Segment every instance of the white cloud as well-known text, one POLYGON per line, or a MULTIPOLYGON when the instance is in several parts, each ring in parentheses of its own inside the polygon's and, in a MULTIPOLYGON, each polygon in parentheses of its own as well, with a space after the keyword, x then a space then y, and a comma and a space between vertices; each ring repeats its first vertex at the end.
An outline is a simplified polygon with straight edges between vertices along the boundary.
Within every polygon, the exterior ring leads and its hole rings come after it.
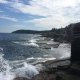
POLYGON ((68 20, 67 18, 64 18, 63 16, 57 16, 55 15, 55 17, 52 17, 52 16, 51 17, 47 17, 48 18, 34 19, 34 20, 31 20, 27 22, 35 24, 36 26, 41 26, 47 28, 47 29, 53 28, 53 27, 60 28, 60 27, 64 27, 65 26, 65 23, 67 25, 69 24, 70 20, 68 20), (67 20, 67 21, 66 20, 67 20))
POLYGON ((10 0, 12 1, 4 0, 0 0, 0 3, 7 3, 5 4, 14 2, 18 3, 20 1, 18 0, 10 0))
POLYGON ((33 15, 46 16, 51 15, 48 13, 48 9, 45 8, 38 5, 27 5, 20 3, 14 3, 14 5, 11 4, 11 6, 20 11, 23 13, 28 13, 33 15))
POLYGON ((31 20, 27 22, 35 24, 37 26, 39 26, 44 27, 48 29, 55 28, 59 28, 64 27, 72 23, 75 23, 80 22, 80 19, 70 18, 72 19, 70 19, 66 17, 60 16, 51 17, 53 16, 45 18, 31 20))
POLYGON ((8 1, 6 0, 0 0, 0 3, 8 3, 8 1))
POLYGON ((3 15, 2 16, 1 14, 0 19, 4 19, 16 22, 19 21, 15 18, 3 15))
POLYGON ((68 7, 70 7, 75 8, 77 4, 78 5, 80 2, 80 0, 31 0, 30 3, 30 5, 26 5, 22 3, 15 3, 13 4, 12 2, 11 6, 19 10, 24 13, 29 13, 34 15, 38 15, 45 16, 54 15, 54 13, 60 12, 64 9, 68 7))
MULTIPOLYGON (((80 10, 80 6, 79 3, 80 5, 80 0, 30 0, 30 5, 22 4, 24 3, 19 3, 19 1, 17 0, 17 4, 16 2, 10 2, 10 3, 9 5, 15 9, 19 10, 21 12, 26 14, 27 13, 31 14, 32 15, 36 15, 45 17, 46 18, 34 19, 30 21, 27 21, 38 26, 39 26, 43 27, 42 26, 46 28, 46 27, 49 28, 55 27, 59 28, 60 27, 64 27, 69 24, 75 22, 79 22, 80 20, 80 13, 79 15, 80 10)), ((0 2, 3 1, 7 1, 5 0, 0 0, 0 2)))
POLYGON ((79 13, 80 9, 78 5, 80 4, 80 0, 32 0, 30 3, 30 5, 26 5, 21 3, 18 3, 11 6, 19 10, 24 13, 28 13, 33 15, 37 15, 46 17, 47 18, 35 19, 28 22, 30 22, 34 23, 36 25, 40 26, 51 27, 52 29, 53 26, 58 27, 65 26, 71 23, 79 21, 80 19, 79 20, 80 16, 76 13, 79 13))

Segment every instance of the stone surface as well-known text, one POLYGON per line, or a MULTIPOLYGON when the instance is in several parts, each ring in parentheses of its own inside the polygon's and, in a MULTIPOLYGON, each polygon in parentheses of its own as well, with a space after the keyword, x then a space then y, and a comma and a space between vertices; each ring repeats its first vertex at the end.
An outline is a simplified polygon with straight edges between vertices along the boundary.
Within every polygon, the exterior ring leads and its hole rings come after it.
POLYGON ((31 80, 23 77, 17 77, 13 80, 31 80))
POLYGON ((71 61, 72 63, 78 61, 80 61, 80 25, 79 27, 80 23, 78 23, 74 25, 73 32, 73 37, 71 45, 71 61))

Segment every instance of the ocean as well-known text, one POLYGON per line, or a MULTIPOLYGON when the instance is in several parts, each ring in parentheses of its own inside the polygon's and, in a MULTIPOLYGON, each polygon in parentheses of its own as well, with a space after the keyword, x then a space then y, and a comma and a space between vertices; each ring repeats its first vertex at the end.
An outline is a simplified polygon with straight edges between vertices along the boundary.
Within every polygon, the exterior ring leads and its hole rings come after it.
POLYGON ((52 39, 47 40, 47 37, 45 40, 45 37, 41 37, 40 35, 32 34, 17 34, 13 33, 15 34, 9 33, 0 33, 0 80, 12 80, 16 77, 25 77, 30 78, 38 74, 39 74, 40 66, 37 67, 33 65, 41 62, 44 62, 48 60, 53 60, 63 58, 70 57, 70 48, 69 44, 62 43, 58 48, 54 48, 52 47, 49 49, 42 48, 41 49, 40 44, 42 41, 49 43, 51 43, 52 42, 53 44, 52 39), (39 44, 37 44, 38 42, 39 44))

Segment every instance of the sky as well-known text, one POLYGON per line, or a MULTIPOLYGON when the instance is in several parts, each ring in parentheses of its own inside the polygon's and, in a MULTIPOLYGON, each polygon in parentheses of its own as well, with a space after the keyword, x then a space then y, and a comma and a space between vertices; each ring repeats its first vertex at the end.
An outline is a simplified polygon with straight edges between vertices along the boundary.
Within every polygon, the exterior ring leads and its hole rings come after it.
POLYGON ((73 23, 75 23, 80 22, 80 0, 0 0, 0 32, 10 32, 20 29, 38 30, 49 30, 53 28, 58 28, 65 27, 70 24, 73 23))

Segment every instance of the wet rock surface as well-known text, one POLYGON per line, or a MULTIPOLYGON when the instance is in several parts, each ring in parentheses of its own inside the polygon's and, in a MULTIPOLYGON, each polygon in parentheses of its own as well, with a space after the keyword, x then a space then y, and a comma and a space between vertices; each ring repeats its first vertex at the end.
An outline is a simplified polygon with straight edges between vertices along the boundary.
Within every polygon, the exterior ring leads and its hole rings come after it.
MULTIPOLYGON (((77 63, 65 65, 60 66, 62 65, 59 66, 59 65, 55 67, 48 68, 42 71, 40 71, 40 73, 32 78, 33 79, 29 79, 20 77, 18 77, 13 80, 80 80, 80 62, 77 63)), ((65 61, 66 61, 66 60, 65 59, 65 61)), ((55 63, 54 62, 54 64, 55 64, 55 63)))

